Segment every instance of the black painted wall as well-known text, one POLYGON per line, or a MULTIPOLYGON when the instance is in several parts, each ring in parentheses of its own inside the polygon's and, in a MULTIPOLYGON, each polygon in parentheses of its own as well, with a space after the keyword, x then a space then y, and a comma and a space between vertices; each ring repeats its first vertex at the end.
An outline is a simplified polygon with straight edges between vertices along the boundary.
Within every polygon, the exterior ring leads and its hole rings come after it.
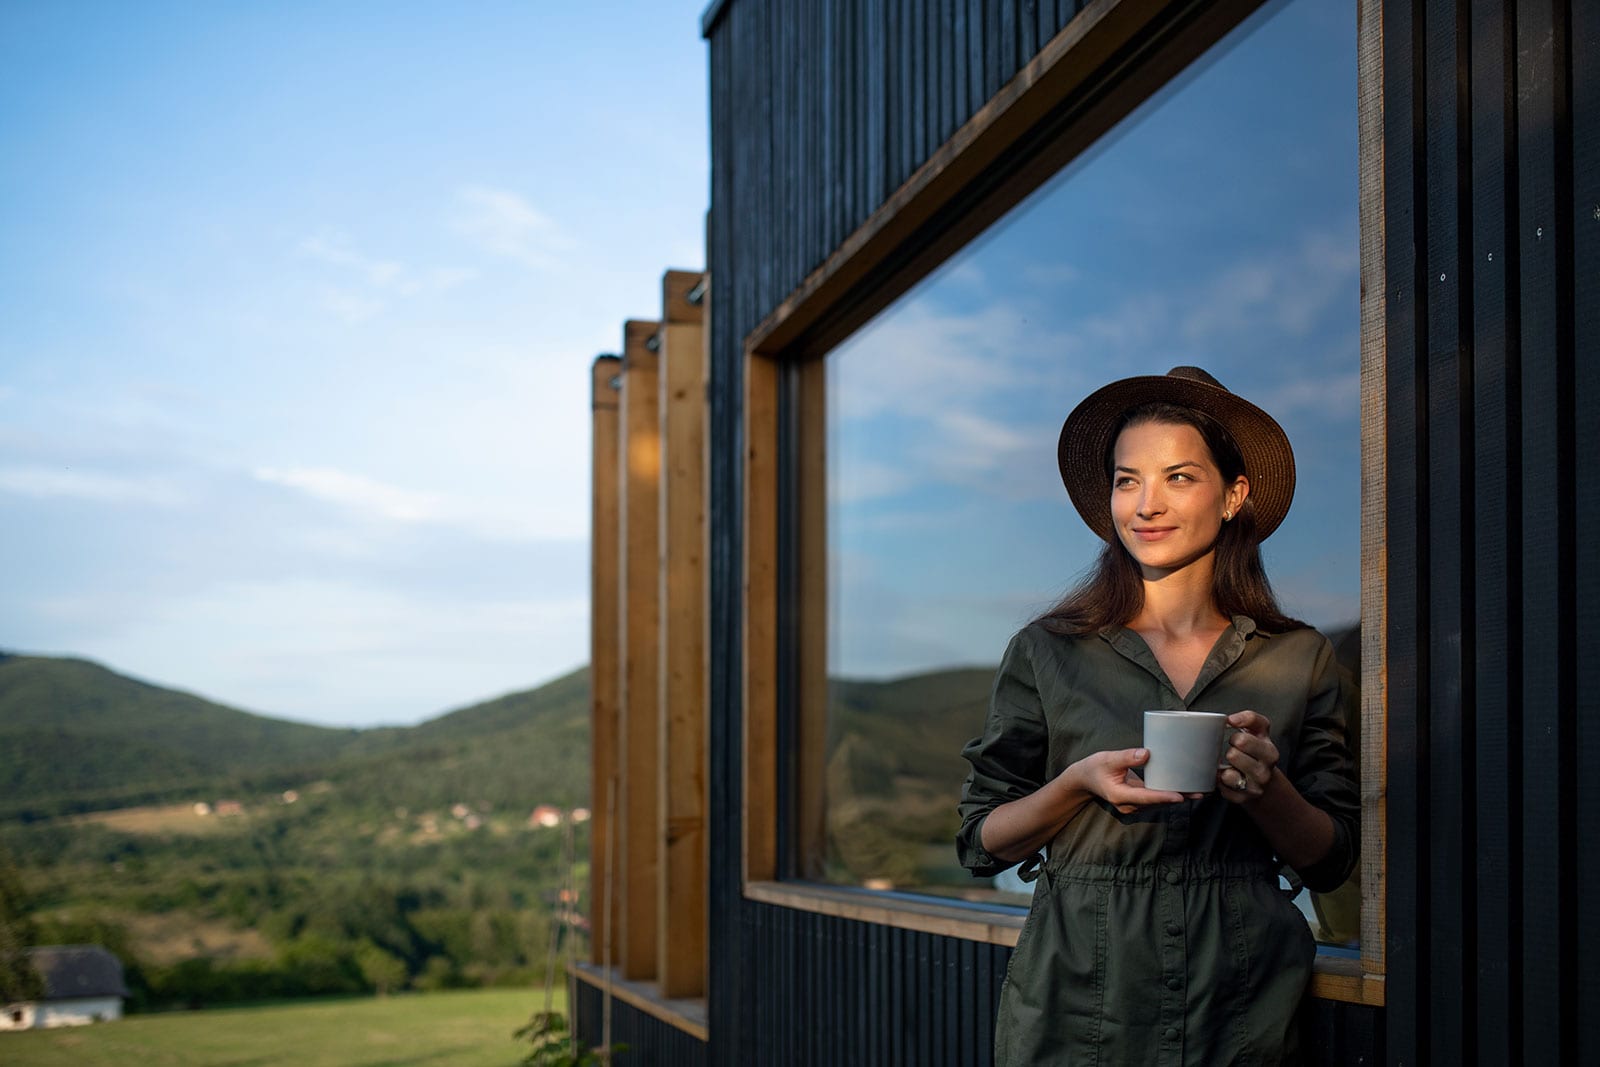
POLYGON ((711 578, 712 584, 710 986, 711 1063, 741 1064, 979 1064, 989 1062, 989 1028, 1006 950, 745 903, 740 880, 741 555, 742 349, 744 337, 1073 16, 1080 4, 1000 0, 730 0, 710 12, 712 179, 707 258, 711 277, 711 578), (942 963, 930 970, 936 944, 941 962, 972 954, 973 967, 942 963), (941 1052, 946 1025, 969 1037, 941 1052), (949 1006, 943 1017, 928 1008, 949 1006))
POLYGON ((1547 2, 1391 3, 1383 11, 1388 339, 1389 1053, 1393 1063, 1599 1063, 1596 917, 1600 902, 1595 781, 1579 781, 1578 767, 1599 757, 1597 691, 1587 654, 1596 636, 1596 551, 1589 535, 1598 493, 1584 472, 1597 447, 1600 355, 1600 111, 1596 97, 1600 3, 1547 2))

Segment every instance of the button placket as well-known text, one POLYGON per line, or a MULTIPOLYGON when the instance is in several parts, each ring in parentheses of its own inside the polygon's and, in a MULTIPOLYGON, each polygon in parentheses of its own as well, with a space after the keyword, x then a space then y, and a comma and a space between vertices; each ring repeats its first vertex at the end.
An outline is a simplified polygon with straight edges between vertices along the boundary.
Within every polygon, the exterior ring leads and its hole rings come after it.
POLYGON ((1187 972, 1187 950, 1184 924, 1184 876, 1180 867, 1164 866, 1158 871, 1155 888, 1161 936, 1160 958, 1164 979, 1160 1002, 1159 1024, 1162 1038, 1160 1063, 1182 1064, 1182 1025, 1185 1009, 1184 1002, 1185 976, 1187 972))

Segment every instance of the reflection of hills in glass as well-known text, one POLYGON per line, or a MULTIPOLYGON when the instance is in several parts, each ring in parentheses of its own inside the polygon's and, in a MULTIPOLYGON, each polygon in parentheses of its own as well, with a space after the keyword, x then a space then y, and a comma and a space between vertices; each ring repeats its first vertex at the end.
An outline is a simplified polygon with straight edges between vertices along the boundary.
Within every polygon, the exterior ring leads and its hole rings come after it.
MULTIPOLYGON (((994 902, 1024 902, 1027 896, 995 889, 986 881, 972 878, 956 861, 953 841, 958 825, 956 806, 968 766, 959 754, 966 743, 983 729, 995 668, 955 667, 880 681, 830 679, 830 712, 826 769, 827 878, 837 883, 887 889, 892 888, 994 902)), ((1317 899, 1316 908, 1330 940, 1346 942, 1358 933, 1359 883, 1354 880, 1344 890, 1317 899)), ((1359 628, 1351 627, 1330 633, 1340 662, 1360 685, 1359 628)), ((1360 734, 1358 722, 1350 724, 1351 751, 1359 752, 1360 734)))

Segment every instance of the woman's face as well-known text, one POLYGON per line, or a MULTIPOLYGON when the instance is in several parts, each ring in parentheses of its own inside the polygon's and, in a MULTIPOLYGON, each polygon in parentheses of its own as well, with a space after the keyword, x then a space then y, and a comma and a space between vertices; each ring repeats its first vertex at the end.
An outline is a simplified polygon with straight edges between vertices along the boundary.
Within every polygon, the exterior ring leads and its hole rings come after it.
POLYGON ((1114 444, 1111 498, 1112 517, 1118 538, 1141 567, 1147 579, 1155 579, 1180 569, 1211 553, 1227 512, 1236 514, 1248 494, 1248 482, 1242 476, 1230 484, 1226 483, 1199 431, 1186 424, 1147 422, 1124 428, 1114 444))

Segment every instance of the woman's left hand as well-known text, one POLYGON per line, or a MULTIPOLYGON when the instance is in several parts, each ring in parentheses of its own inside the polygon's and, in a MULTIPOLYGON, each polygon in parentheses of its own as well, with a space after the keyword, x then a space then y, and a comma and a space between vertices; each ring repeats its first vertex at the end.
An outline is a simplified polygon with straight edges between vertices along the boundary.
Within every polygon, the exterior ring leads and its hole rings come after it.
POLYGON ((1279 759, 1279 750, 1270 738, 1270 721, 1254 711, 1242 711, 1227 716, 1228 726, 1237 728, 1230 738, 1224 754, 1224 767, 1218 771, 1219 793, 1231 802, 1243 805, 1252 804, 1260 799, 1272 784, 1279 759))

